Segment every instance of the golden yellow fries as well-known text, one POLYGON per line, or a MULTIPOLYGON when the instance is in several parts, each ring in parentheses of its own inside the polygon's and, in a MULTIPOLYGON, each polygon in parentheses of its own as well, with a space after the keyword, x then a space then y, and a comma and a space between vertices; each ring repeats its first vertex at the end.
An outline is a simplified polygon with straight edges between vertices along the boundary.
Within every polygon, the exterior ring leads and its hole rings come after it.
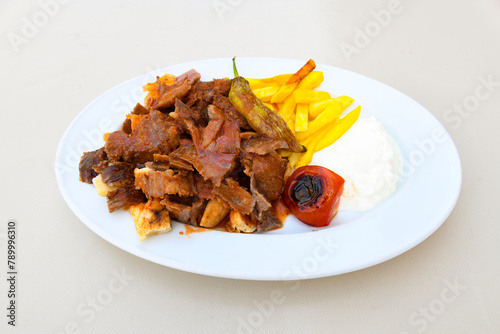
MULTIPOLYGON (((291 95, 285 99, 282 103, 276 104, 278 105, 279 115, 286 121, 290 119, 294 119, 292 120, 295 121, 295 112, 296 104, 293 95, 291 95)), ((294 129, 296 127, 294 126, 290 128, 294 129)))
POLYGON ((295 130, 296 132, 297 133, 302 131, 306 131, 308 128, 308 112, 309 106, 308 104, 298 103, 296 107, 295 130))
POLYGON ((324 80, 324 76, 323 72, 319 71, 312 71, 305 77, 301 80, 297 86, 298 89, 311 89, 315 88, 320 85, 323 81, 324 80))
POLYGON ((335 121, 341 114, 343 110, 341 106, 339 101, 338 103, 330 106, 323 111, 320 115, 310 122, 307 130, 296 134, 297 139, 300 141, 305 139, 310 136, 313 136, 318 130, 331 123, 335 121))
POLYGON ((337 97, 330 99, 310 103, 310 108, 309 106, 310 113, 310 117, 313 118, 317 117, 319 114, 329 106, 338 102, 342 103, 342 109, 344 109, 348 107, 354 100, 351 98, 347 96, 339 96, 341 97, 337 97))
POLYGON ((361 107, 359 106, 353 110, 343 117, 338 121, 336 123, 332 128, 327 131, 325 136, 321 136, 315 146, 315 152, 319 151, 331 145, 350 129, 351 126, 356 122, 360 115, 361 107))
POLYGON ((263 102, 268 108, 276 112, 276 113, 280 113, 279 112, 278 108, 276 104, 269 103, 267 102, 263 102))
POLYGON ((272 97, 271 102, 273 103, 277 103, 281 102, 290 95, 302 79, 306 77, 308 74, 314 70, 316 66, 313 60, 311 58, 299 71, 294 74, 282 85, 277 93, 272 97))
POLYGON ((349 112, 344 117, 339 118, 348 106, 352 104, 354 100, 347 96, 331 97, 329 93, 321 90, 314 90, 324 81, 324 74, 320 71, 313 71, 315 67, 314 61, 310 60, 295 74, 284 74, 262 79, 247 79, 254 94, 272 110, 278 113, 285 121, 300 143, 307 148, 307 152, 303 153, 281 152, 282 157, 287 157, 292 168, 296 168, 306 165, 311 162, 313 154, 331 145, 343 135, 358 119, 361 110, 360 106, 349 112))
POLYGON ((271 97, 279 90, 279 86, 277 85, 275 86, 265 87, 257 89, 252 90, 255 95, 263 102, 269 102, 271 101, 271 97))
POLYGON ((309 90, 311 89, 304 89, 298 88, 292 92, 295 99, 296 103, 305 103, 309 104, 310 103, 324 100, 332 98, 328 92, 309 90))
POLYGON ((272 86, 273 85, 280 86, 287 81, 288 81, 292 74, 280 74, 282 75, 277 75, 273 77, 261 79, 246 78, 249 83, 252 90, 260 88, 272 86))

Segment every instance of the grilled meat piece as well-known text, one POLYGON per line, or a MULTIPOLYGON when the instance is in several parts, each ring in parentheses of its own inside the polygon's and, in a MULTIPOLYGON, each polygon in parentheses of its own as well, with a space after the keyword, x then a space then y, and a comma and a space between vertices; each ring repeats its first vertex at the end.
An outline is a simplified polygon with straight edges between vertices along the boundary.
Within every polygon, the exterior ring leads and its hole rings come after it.
POLYGON ((188 224, 195 226, 199 226, 202 217, 207 203, 207 201, 199 198, 190 198, 184 199, 184 203, 172 200, 172 197, 167 197, 160 202, 162 203, 170 213, 173 218, 180 222, 188 224), (192 203, 187 203, 190 201, 192 203))
POLYGON ((181 99, 185 97, 190 93, 191 89, 196 82, 198 82, 201 76, 196 70, 191 70, 175 78, 175 83, 171 85, 167 85, 160 82, 160 80, 157 80, 157 90, 159 94, 158 98, 152 100, 149 106, 150 110, 154 109, 161 110, 174 106, 174 104, 177 99, 181 99))
POLYGON ((108 211, 111 213, 119 209, 127 209, 131 206, 146 202, 147 198, 142 191, 137 189, 132 185, 112 191, 107 194, 107 199, 108 211))
POLYGON ((238 182, 230 178, 227 178, 222 181, 220 185, 214 187, 213 192, 217 195, 230 207, 234 210, 242 213, 246 215, 251 213, 255 205, 255 201, 251 194, 245 189, 238 184, 238 182))
POLYGON ((82 156, 80 160, 79 167, 79 173, 80 181, 87 183, 92 183, 92 179, 99 174, 94 170, 94 167, 107 159, 107 156, 103 146, 102 148, 89 152, 85 152, 82 156))
POLYGON ((168 169, 164 171, 154 170, 148 167, 134 170, 135 180, 135 186, 144 192, 148 198, 154 197, 161 198, 165 197, 165 195, 175 194, 181 196, 193 196, 196 192, 193 176, 191 172, 183 171, 175 171, 171 169, 168 169))
POLYGON ((285 149, 289 146, 284 141, 273 139, 263 136, 257 136, 259 137, 250 138, 243 140, 241 144, 243 150, 247 152, 261 155, 265 155, 279 149, 285 149))
POLYGON ((139 123, 129 136, 123 131, 111 132, 105 145, 105 150, 110 160, 122 160, 128 162, 139 163, 143 163, 154 160, 154 154, 167 154, 179 145, 180 136, 181 130, 177 122, 159 111, 153 110, 150 114, 143 116, 139 123))
POLYGON ((111 187, 119 188, 134 184, 134 170, 136 166, 132 164, 124 162, 108 162, 104 164, 97 165, 94 169, 101 174, 102 181, 108 186, 111 187))

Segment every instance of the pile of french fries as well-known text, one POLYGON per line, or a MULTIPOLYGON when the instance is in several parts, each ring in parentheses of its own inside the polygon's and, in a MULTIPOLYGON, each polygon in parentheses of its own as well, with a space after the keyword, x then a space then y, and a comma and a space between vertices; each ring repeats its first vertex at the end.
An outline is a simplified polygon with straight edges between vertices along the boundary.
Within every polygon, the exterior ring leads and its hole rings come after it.
POLYGON ((324 80, 323 72, 314 70, 316 66, 313 60, 309 60, 299 71, 293 74, 283 74, 268 78, 260 79, 247 79, 254 94, 265 104, 281 116, 295 135, 299 142, 307 148, 307 152, 301 153, 281 152, 282 156, 287 156, 292 168, 297 168, 308 164, 312 161, 313 154, 331 145, 343 135, 356 121, 359 117, 361 107, 359 106, 340 118, 345 109, 355 101, 346 95, 332 98, 328 92, 315 90, 324 80))

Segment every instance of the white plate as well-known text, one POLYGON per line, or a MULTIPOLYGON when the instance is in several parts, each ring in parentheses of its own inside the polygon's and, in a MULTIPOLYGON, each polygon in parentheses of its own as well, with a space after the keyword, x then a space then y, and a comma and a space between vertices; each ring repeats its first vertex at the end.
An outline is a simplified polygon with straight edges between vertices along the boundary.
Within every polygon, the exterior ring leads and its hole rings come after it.
MULTIPOLYGON (((458 198, 461 185, 461 165, 455 145, 442 125, 423 107, 402 93, 375 80, 341 69, 319 64, 316 69, 324 72, 325 80, 319 89, 329 91, 332 96, 347 95, 353 97, 362 107, 362 117, 375 116, 386 128, 400 147, 404 160, 404 174, 396 193, 370 211, 362 213, 340 212, 330 226, 316 231, 292 217, 287 218, 284 228, 267 233, 246 235, 215 231, 185 235, 178 233, 185 230, 185 225, 175 223, 171 232, 149 238, 143 242, 139 242, 132 219, 126 211, 108 213, 105 198, 99 197, 91 185, 79 182, 78 163, 81 153, 102 147, 102 134, 117 129, 136 102, 143 102, 142 84, 154 81, 156 75, 167 73, 178 75, 192 68, 200 72, 204 81, 214 78, 233 77, 231 58, 198 61, 172 66, 134 78, 111 89, 84 108, 67 129, 60 142, 56 157, 56 176, 61 193, 74 214, 93 231, 106 240, 126 251, 147 260, 170 267, 194 273, 231 278, 261 280, 289 280, 321 277, 345 273, 368 267, 390 259, 414 247, 434 232, 450 214, 458 198)), ((239 74, 248 77, 265 77, 277 74, 296 72, 306 61, 259 58, 237 58, 239 74)))

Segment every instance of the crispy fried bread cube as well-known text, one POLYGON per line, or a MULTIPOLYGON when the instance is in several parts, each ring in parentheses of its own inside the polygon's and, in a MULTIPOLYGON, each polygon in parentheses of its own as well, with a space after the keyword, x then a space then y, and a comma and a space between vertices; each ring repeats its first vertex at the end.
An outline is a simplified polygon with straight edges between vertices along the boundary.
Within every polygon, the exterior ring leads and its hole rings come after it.
POLYGON ((172 229, 168 210, 161 204, 159 199, 150 198, 147 203, 143 203, 130 207, 129 211, 133 218, 135 223, 136 231, 141 241, 145 240, 149 236, 167 232, 172 229))
POLYGON ((257 228, 257 223, 248 216, 236 211, 232 210, 230 212, 230 219, 228 225, 227 223, 227 228, 229 232, 238 233, 251 233, 255 232, 257 228))

